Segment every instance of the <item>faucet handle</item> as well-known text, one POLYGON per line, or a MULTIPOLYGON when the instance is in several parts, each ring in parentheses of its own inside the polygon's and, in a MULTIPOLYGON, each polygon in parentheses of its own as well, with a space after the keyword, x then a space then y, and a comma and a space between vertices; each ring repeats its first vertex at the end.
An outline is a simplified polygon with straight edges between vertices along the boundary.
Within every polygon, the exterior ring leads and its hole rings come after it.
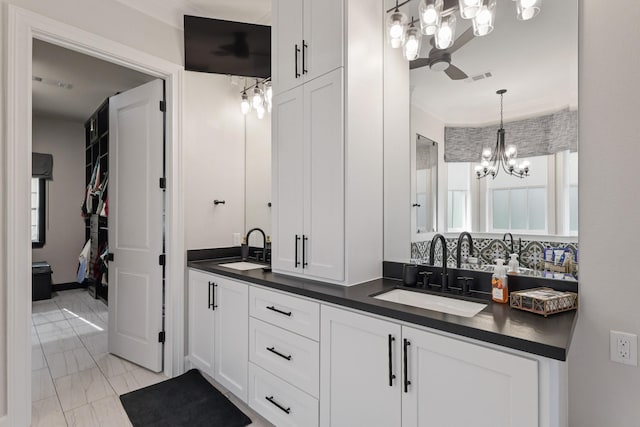
POLYGON ((461 291, 463 295, 468 295, 470 292, 470 287, 469 282, 473 282, 474 278, 473 277, 461 276, 460 276, 456 278, 458 281, 462 280, 461 291))
POLYGON ((425 288, 431 288, 430 279, 433 272, 426 271, 422 271, 417 274, 422 275, 422 287, 425 288))

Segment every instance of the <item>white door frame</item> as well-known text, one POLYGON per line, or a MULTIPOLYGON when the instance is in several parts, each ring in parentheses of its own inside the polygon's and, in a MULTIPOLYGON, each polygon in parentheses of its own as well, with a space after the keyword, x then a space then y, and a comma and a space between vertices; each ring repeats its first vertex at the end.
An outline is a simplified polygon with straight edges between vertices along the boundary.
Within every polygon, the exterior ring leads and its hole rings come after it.
MULTIPOLYGON (((164 372, 169 377, 183 372, 184 338, 184 277, 185 271, 184 230, 183 165, 181 131, 182 91, 183 67, 119 43, 12 5, 8 5, 6 55, 6 113, 3 118, 6 125, 4 150, 0 149, 0 163, 5 181, 0 188, 0 199, 2 228, 0 238, 4 233, 6 245, 0 244, 0 290, 6 289, 6 321, 0 319, 6 325, 7 365, 7 415, 0 418, 0 427, 30 425, 31 415, 31 281, 30 207, 29 188, 31 174, 32 130, 32 42, 34 38, 48 42, 157 77, 165 80, 167 105, 166 144, 167 195, 165 232, 168 264, 166 271, 166 334, 164 372)), ((0 389, 0 400, 6 390, 0 389)))

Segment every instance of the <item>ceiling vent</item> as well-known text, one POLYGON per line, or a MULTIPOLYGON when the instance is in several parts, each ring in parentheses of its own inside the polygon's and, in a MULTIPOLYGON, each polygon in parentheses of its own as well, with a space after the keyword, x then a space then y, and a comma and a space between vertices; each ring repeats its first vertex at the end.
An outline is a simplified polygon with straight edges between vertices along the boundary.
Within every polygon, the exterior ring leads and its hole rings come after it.
POLYGON ((488 78, 492 77, 492 73, 488 71, 472 76, 468 77, 468 78, 464 80, 468 83, 472 83, 478 81, 488 78))
POLYGON ((70 89, 69 90, 73 88, 72 84, 59 81, 53 79, 45 78, 37 76, 34 75, 32 79, 33 79, 33 81, 39 82, 48 85, 58 87, 66 89, 70 89))

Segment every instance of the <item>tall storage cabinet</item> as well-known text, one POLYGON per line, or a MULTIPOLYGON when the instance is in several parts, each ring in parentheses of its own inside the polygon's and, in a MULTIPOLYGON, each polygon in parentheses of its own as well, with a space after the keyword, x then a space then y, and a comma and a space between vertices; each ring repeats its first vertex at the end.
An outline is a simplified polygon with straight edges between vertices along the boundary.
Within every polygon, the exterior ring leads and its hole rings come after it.
POLYGON ((273 62, 279 65, 274 69, 273 78, 274 91, 279 92, 284 92, 322 75, 343 65, 343 27, 344 13, 343 0, 279 0, 273 2, 273 62))
POLYGON ((274 98, 272 136, 273 164, 273 247, 272 264, 275 272, 314 278, 341 284, 352 284, 380 277, 382 257, 382 89, 383 36, 380 26, 383 21, 382 2, 376 4, 366 0, 273 0, 274 19, 272 37, 274 98))
POLYGON ((275 107, 274 136, 279 141, 274 150, 274 194, 278 202, 274 207, 275 219, 274 232, 279 238, 274 241, 274 254, 273 263, 279 268, 319 278, 342 281, 344 277, 344 205, 343 145, 342 69, 337 69, 304 85, 276 97, 275 107))

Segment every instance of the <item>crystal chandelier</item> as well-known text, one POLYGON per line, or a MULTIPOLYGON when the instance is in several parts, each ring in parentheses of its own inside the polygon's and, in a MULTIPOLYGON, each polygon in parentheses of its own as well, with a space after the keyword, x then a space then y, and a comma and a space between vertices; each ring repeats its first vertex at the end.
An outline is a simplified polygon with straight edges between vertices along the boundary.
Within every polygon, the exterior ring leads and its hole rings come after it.
POLYGON ((481 163, 474 168, 478 179, 490 176, 495 179, 501 167, 505 173, 521 178, 523 178, 529 175, 529 161, 524 161, 518 164, 517 159, 517 149, 515 145, 511 144, 507 146, 505 142, 505 130, 503 126, 503 97, 507 90, 501 89, 496 92, 500 97, 500 127, 497 132, 497 138, 495 146, 493 150, 487 147, 483 148, 481 155, 481 163))

